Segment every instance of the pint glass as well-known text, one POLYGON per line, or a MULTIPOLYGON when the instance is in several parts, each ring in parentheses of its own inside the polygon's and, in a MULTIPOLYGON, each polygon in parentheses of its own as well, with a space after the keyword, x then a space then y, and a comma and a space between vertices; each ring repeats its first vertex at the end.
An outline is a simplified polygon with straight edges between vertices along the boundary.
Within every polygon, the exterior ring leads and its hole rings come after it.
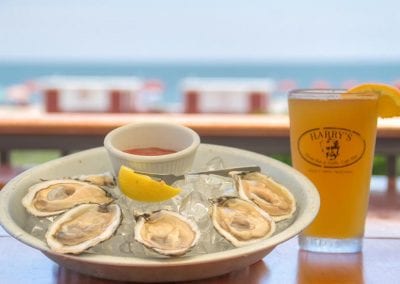
POLYGON ((305 250, 323 252, 359 252, 362 248, 362 241, 367 210, 376 136, 378 96, 374 94, 350 94, 343 90, 321 90, 310 89, 306 90, 295 90, 289 93, 290 138, 291 142, 291 153, 293 166, 310 179, 319 190, 321 201, 320 210, 315 220, 299 237, 300 248, 305 250))

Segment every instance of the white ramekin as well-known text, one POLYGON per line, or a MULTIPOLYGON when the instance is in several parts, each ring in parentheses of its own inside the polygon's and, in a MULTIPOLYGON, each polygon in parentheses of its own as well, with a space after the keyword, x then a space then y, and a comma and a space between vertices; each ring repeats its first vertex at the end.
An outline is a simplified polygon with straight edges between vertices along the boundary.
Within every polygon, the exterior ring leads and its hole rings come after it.
POLYGON ((139 122, 125 125, 117 128, 111 131, 105 136, 104 145, 110 158, 115 175, 117 175, 121 166, 124 165, 138 171, 142 171, 150 173, 169 174, 183 174, 191 169, 197 148, 200 144, 200 137, 196 132, 189 128, 182 125, 164 122, 139 122), (126 153, 124 150, 135 148, 143 148, 145 147, 155 147, 174 150, 177 153, 155 156, 145 156, 126 153))

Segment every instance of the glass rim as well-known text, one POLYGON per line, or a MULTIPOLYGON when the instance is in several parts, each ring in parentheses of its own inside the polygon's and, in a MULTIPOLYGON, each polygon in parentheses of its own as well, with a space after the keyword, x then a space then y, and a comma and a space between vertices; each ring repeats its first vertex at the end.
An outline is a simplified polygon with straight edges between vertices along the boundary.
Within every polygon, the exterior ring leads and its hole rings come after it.
POLYGON ((288 96, 289 99, 378 99, 378 94, 370 92, 350 92, 346 89, 334 88, 327 89, 317 88, 302 88, 300 89, 296 89, 289 91, 288 96), (346 96, 343 95, 346 94, 346 96))

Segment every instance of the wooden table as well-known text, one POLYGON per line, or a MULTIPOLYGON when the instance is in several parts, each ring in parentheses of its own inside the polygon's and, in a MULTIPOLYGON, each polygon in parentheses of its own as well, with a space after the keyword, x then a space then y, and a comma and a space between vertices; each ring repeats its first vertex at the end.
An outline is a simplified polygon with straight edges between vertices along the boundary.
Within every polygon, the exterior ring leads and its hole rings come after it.
MULTIPOLYGON (((352 254, 331 254, 311 253, 299 250, 296 237, 280 245, 262 260, 247 268, 214 278, 190 282, 188 283, 386 283, 399 283, 400 271, 400 193, 394 193, 389 197, 387 193, 373 192, 370 201, 370 208, 367 221, 366 237, 364 241, 364 249, 362 253, 352 254)), ((66 283, 70 284, 79 283, 121 283, 80 274, 58 266, 38 251, 27 246, 12 238, 0 228, 0 283, 8 284, 29 283, 66 283)))

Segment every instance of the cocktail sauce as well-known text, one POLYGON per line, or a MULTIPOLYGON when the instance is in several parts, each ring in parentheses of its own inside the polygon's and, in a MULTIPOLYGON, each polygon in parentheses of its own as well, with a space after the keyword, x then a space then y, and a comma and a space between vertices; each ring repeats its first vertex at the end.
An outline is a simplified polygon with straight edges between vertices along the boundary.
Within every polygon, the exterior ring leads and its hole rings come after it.
POLYGON ((148 147, 144 148, 133 148, 125 150, 123 151, 130 154, 146 156, 157 156, 175 153, 177 152, 175 150, 159 148, 157 147, 148 147))

